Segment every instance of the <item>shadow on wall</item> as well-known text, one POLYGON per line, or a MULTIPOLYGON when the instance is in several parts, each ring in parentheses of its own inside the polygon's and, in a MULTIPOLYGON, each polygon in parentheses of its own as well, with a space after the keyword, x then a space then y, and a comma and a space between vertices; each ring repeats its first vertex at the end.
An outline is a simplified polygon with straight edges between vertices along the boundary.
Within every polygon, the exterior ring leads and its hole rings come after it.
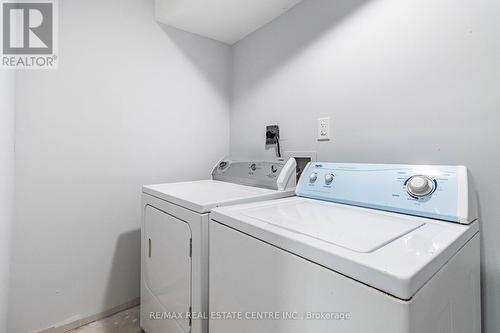
POLYGON ((237 64, 245 73, 245 87, 253 88, 282 67, 296 55, 311 45, 325 33, 339 25, 362 7, 374 0, 305 0, 283 15, 287 18, 287 24, 277 24, 267 33, 266 26, 256 32, 261 43, 258 50, 247 49, 246 40, 252 41, 252 34, 236 44, 236 52, 254 54, 259 57, 258 52, 266 52, 265 62, 259 62, 259 68, 245 69, 245 64, 237 64))
MULTIPOLYGON (((207 81, 215 90, 220 98, 226 99, 229 88, 230 77, 222 78, 220 74, 221 63, 220 62, 220 54, 227 52, 227 63, 222 65, 230 66, 230 47, 223 43, 183 31, 158 22, 158 24, 170 40, 182 53, 190 62, 204 77, 207 81), (203 51, 211 47, 214 52, 209 54, 203 51), (215 53, 215 57, 210 56, 215 53)), ((231 71, 227 70, 228 76, 231 71)))
POLYGON ((118 238, 115 248, 112 267, 110 273, 103 306, 104 309, 111 309, 127 302, 131 301, 140 296, 140 284, 141 230, 137 229, 132 231, 121 234, 118 238), (130 276, 126 279, 123 279, 123 275, 130 276), (114 303, 116 300, 120 300, 118 304, 114 303), (129 281, 133 281, 132 286, 129 281))
MULTIPOLYGON (((481 316, 482 330, 485 331, 488 327, 488 323, 494 323, 489 326, 496 327, 500 327, 500 320, 498 316, 490 316, 490 311, 488 311, 488 299, 492 296, 488 294, 495 287, 490 287, 490 281, 486 278, 498 275, 496 267, 488 265, 486 261, 485 253, 487 253, 487 249, 485 246, 484 236, 485 234, 483 222, 483 210, 479 193, 478 194, 478 212, 479 226, 481 238, 480 243, 480 251, 481 283, 481 316)), ((496 297, 495 301, 496 307, 500 309, 500 298, 496 297)))

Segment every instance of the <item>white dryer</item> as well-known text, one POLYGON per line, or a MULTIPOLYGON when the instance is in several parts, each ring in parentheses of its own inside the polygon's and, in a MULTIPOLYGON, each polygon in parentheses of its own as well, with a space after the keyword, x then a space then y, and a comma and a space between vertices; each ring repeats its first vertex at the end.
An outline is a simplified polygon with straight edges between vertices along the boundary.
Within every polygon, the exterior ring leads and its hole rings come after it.
POLYGON ((199 181, 143 186, 142 254, 141 259, 141 326, 146 333, 206 333, 208 328, 208 234, 209 212, 215 207, 287 197, 295 195, 296 175, 296 163, 293 158, 288 160, 259 161, 237 160, 226 158, 219 162, 212 172, 212 179, 199 181))
POLYGON ((264 332, 287 333, 322 332, 367 333, 481 333, 480 280, 480 241, 476 197, 466 167, 457 166, 429 166, 310 163, 300 179, 296 197, 215 209, 211 215, 210 234, 210 309, 213 315, 209 325, 211 333, 253 333, 264 332))

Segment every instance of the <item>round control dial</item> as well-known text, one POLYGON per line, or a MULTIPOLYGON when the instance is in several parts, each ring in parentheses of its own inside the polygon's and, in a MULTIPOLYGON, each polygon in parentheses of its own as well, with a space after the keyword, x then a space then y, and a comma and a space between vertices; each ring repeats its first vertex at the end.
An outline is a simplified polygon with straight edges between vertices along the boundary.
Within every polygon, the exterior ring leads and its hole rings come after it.
POLYGON ((316 173, 312 173, 309 177, 310 182, 313 183, 317 180, 318 174, 316 173))
POLYGON ((434 183, 432 179, 426 176, 421 175, 417 175, 410 178, 407 184, 407 190, 410 195, 417 197, 424 197, 430 194, 434 191, 434 183))
POLYGON ((325 175, 325 182, 328 186, 329 185, 333 182, 334 176, 332 174, 329 174, 325 175))

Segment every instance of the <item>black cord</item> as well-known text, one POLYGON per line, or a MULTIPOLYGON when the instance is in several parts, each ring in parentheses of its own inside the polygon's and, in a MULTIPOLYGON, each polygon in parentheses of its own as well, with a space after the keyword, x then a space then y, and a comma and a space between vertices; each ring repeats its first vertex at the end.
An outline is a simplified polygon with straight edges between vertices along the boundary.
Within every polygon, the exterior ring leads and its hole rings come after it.
POLYGON ((281 152, 279 140, 279 136, 276 136, 276 140, 277 152, 277 157, 281 158, 281 152))

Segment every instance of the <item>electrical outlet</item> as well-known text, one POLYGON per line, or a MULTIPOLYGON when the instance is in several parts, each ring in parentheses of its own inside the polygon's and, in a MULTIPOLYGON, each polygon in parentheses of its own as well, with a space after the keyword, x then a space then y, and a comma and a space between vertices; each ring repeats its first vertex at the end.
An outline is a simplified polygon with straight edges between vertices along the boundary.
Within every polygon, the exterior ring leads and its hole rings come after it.
POLYGON ((270 125, 266 127, 266 145, 272 145, 277 143, 277 140, 279 140, 279 126, 277 125, 270 125))
POLYGON ((330 139, 330 117, 326 117, 324 118, 319 118, 318 121, 318 141, 329 141, 330 139))

